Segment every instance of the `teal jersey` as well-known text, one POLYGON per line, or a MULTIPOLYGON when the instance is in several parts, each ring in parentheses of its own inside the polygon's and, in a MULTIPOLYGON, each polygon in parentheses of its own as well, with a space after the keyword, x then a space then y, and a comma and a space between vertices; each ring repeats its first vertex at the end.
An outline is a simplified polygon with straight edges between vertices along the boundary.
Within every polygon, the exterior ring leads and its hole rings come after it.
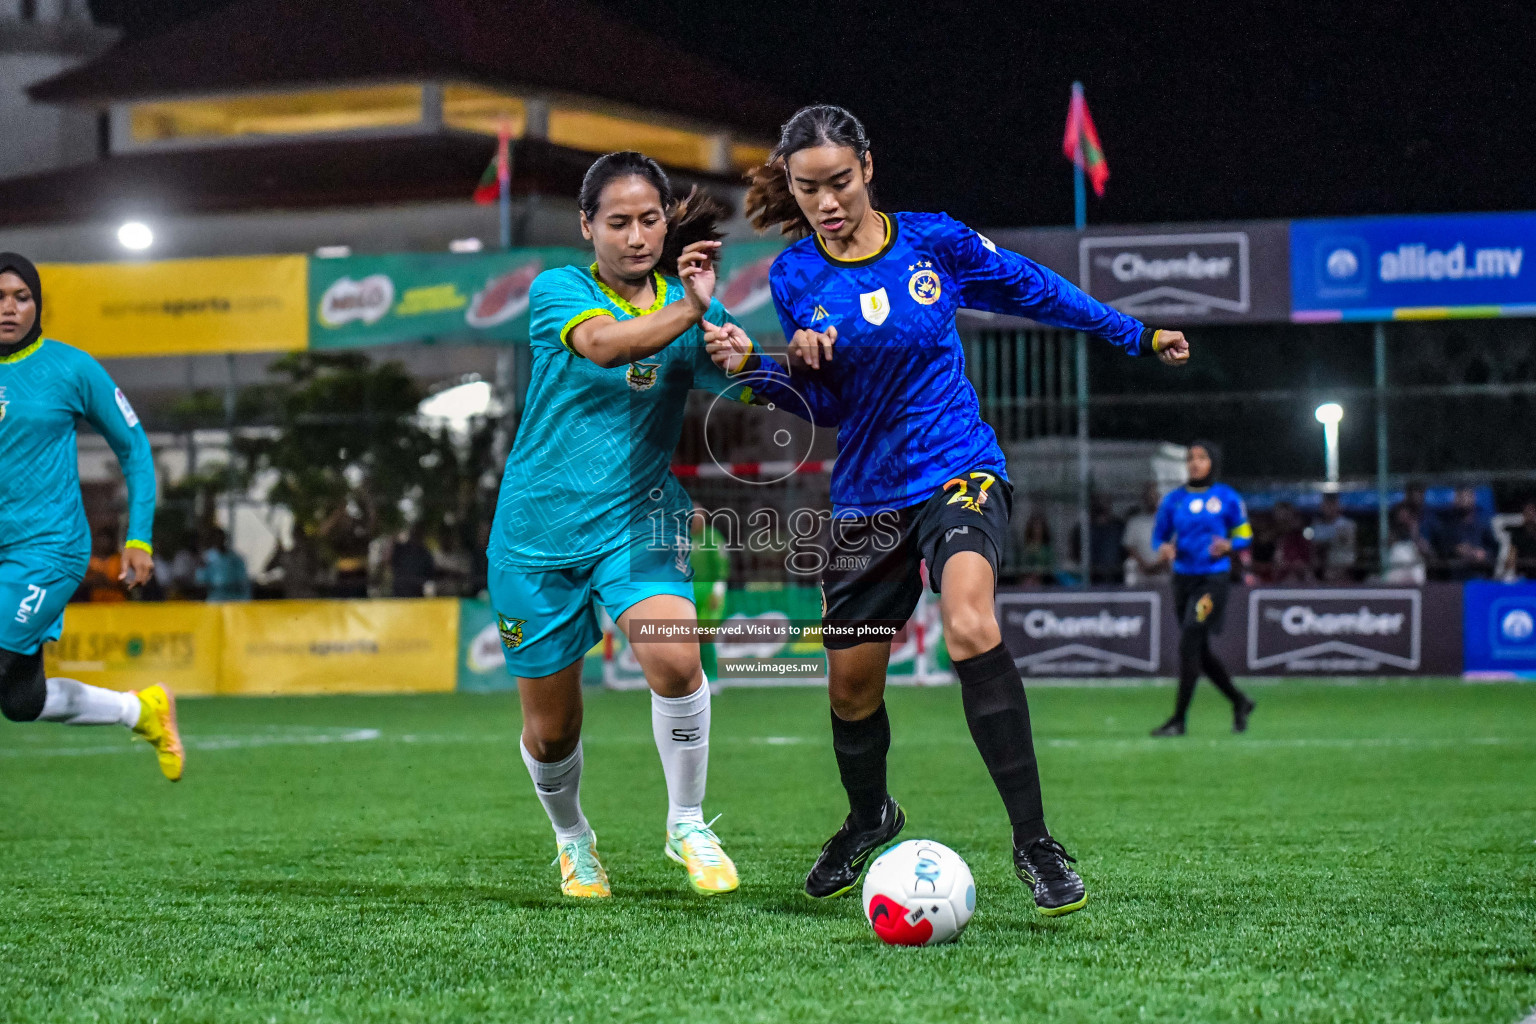
MULTIPOLYGON (((669 468, 679 438, 689 391, 697 387, 735 401, 751 402, 751 390, 733 382, 707 356, 701 327, 691 328, 658 353, 623 367, 601 368, 570 347, 569 334, 579 324, 602 315, 625 321, 686 299, 680 280, 656 274, 656 300, 648 309, 638 309, 597 280, 595 267, 571 266, 545 271, 534 280, 530 293, 531 378, 519 431, 506 464, 488 552, 489 560, 500 568, 538 570, 580 565, 648 533, 663 545, 686 537, 691 500, 669 468)), ((712 323, 736 322, 716 300, 705 317, 712 323)))
POLYGON ((0 359, 0 555, 25 555, 68 574, 82 576, 91 551, 90 534, 81 496, 76 443, 77 418, 83 418, 105 437, 122 466, 129 494, 127 542, 150 548, 156 492, 153 460, 146 434, 127 398, 96 360, 83 351, 54 340, 43 339, 12 356, 0 359))

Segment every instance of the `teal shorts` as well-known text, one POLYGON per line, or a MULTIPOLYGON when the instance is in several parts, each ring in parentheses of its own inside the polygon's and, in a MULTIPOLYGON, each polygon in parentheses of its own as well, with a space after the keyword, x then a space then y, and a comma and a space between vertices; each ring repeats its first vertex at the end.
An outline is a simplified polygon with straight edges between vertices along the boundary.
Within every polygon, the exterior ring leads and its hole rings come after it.
POLYGON ((513 569, 490 566, 487 586, 497 621, 508 672, 515 677, 534 678, 549 675, 582 659, 603 636, 595 608, 600 603, 615 621, 628 609, 646 598, 667 593, 693 602, 692 571, 686 539, 678 546, 655 548, 647 538, 641 538, 578 566, 546 570, 513 569))
POLYGON ((0 553, 0 648, 18 654, 34 654, 46 642, 57 640, 62 633, 64 608, 79 587, 82 576, 69 573, 40 559, 32 558, 20 553, 0 553))

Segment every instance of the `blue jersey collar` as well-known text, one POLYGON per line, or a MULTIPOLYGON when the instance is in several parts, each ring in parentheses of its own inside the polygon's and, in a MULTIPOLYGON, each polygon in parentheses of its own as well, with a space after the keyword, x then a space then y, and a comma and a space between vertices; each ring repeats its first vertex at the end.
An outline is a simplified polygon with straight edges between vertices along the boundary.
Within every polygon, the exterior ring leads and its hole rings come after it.
POLYGON ((881 211, 874 212, 885 221, 885 237, 880 247, 872 255, 852 260, 845 260, 831 254, 826 248, 819 234, 813 231, 812 235, 817 252, 830 264, 835 267, 849 269, 867 266, 877 262, 885 257, 895 244, 899 230, 898 222, 895 215, 888 215, 881 211))

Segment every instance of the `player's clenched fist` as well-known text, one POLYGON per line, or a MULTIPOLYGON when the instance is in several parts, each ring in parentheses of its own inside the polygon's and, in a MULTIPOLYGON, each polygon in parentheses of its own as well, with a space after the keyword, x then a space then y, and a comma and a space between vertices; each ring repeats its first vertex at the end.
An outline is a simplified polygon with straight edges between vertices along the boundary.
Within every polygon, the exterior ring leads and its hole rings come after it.
POLYGON ((715 364, 728 374, 737 374, 745 368, 752 355, 753 349, 751 340, 741 327, 731 322, 716 326, 705 319, 702 324, 706 350, 715 364))
POLYGON ((837 328, 830 326, 825 333, 806 329, 797 330, 790 342, 789 353, 792 361, 814 369, 819 369, 823 360, 830 362, 833 358, 833 351, 837 338, 837 328))
POLYGON ((1181 332, 1177 331, 1160 329, 1153 334, 1153 350, 1159 360, 1168 365, 1180 365, 1188 361, 1190 354, 1189 342, 1181 332))

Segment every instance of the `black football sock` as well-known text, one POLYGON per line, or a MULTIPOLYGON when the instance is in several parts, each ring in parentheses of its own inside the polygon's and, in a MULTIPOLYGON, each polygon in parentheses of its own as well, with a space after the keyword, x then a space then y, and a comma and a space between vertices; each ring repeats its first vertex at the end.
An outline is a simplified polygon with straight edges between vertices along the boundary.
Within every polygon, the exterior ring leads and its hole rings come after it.
POLYGON ((831 714, 834 750, 842 783, 848 795, 851 819, 856 827, 862 830, 874 829, 880 825, 887 797, 887 758, 891 737, 889 719, 883 700, 874 713, 862 720, 845 722, 835 712, 831 714))
POLYGON ((1207 642, 1202 649, 1201 667, 1221 693, 1236 707, 1240 706, 1246 698, 1244 694, 1236 687, 1229 672, 1223 662, 1214 653, 1207 642))
POLYGON ((1202 627, 1189 627, 1181 632, 1179 649, 1180 657, 1180 669, 1174 719, 1181 722, 1185 721, 1201 670, 1201 653, 1206 641, 1206 630, 1202 627))
POLYGON ((1027 699, 1021 677, 1009 651, 1002 644, 976 657, 954 661, 959 678, 966 720, 975 743, 1001 797, 1013 828, 1016 847, 1049 835, 1045 825, 1038 767, 1034 748, 1027 699))

